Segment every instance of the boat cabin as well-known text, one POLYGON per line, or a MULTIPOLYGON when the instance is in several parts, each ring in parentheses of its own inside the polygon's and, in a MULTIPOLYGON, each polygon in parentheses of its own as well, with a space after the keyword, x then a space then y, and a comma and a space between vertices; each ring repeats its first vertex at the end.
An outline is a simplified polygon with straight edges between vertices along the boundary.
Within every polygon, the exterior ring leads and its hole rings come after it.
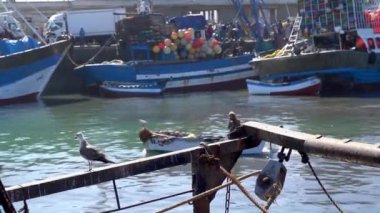
POLYGON ((298 3, 299 9, 299 13, 302 17, 303 21, 302 20, 301 30, 305 36, 311 35, 317 38, 317 44, 335 33, 335 45, 338 40, 341 49, 350 49, 354 47, 358 50, 363 51, 379 53, 380 51, 380 0, 374 0, 369 1, 365 0, 299 0, 298 3))

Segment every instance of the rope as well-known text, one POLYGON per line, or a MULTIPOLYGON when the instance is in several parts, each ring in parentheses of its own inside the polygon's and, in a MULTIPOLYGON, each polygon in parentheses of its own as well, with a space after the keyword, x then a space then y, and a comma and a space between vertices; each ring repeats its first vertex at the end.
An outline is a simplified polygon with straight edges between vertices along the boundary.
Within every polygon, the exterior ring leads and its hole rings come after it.
POLYGON ((302 158, 302 162, 305 163, 307 163, 313 174, 320 186, 329 199, 338 210, 339 212, 343 213, 343 211, 332 198, 325 188, 322 183, 318 177, 309 160, 309 158, 306 153, 302 152, 300 152, 302 158))
POLYGON ((258 203, 249 193, 241 184, 238 180, 227 171, 221 166, 219 166, 219 169, 229 178, 230 178, 233 183, 235 183, 238 187, 249 200, 258 208, 262 211, 262 212, 267 213, 267 210, 258 203))
MULTIPOLYGON (((264 208, 267 210, 269 210, 270 207, 273 203, 277 197, 278 196, 273 196, 272 198, 271 196, 267 202, 267 204, 264 208)), ((277 183, 279 184, 274 184, 274 191, 275 189, 278 193, 275 194, 280 194, 281 191, 283 187, 281 183, 277 183)))
POLYGON ((181 195, 188 193, 193 192, 193 190, 190 190, 182 192, 175 194, 166 196, 151 200, 134 204, 124 207, 116 209, 103 212, 103 213, 107 213, 116 212, 121 210, 125 210, 126 209, 143 205, 150 203, 151 203, 162 200, 173 197, 181 195))
POLYGON ((310 162, 308 162, 308 164, 312 172, 322 189, 329 199, 338 210, 339 212, 343 213, 343 211, 332 198, 325 188, 322 184, 320 180, 316 174, 310 162))
POLYGON ((79 64, 74 61, 70 54, 67 54, 67 56, 69 60, 73 65, 77 67, 86 65, 87 64, 94 63, 94 59, 103 51, 105 47, 109 45, 111 42, 111 41, 115 39, 115 35, 114 35, 110 37, 100 48, 88 61, 82 64, 79 64))
MULTIPOLYGON (((187 204, 204 197, 217 191, 228 186, 233 184, 233 181, 220 185, 214 188, 208 190, 204 192, 194 196, 193 197, 180 202, 168 207, 161 210, 157 211, 157 213, 161 213, 166 212, 182 205, 187 204)), ((260 171, 255 171, 251 173, 247 174, 237 178, 235 179, 240 181, 245 179, 249 177, 259 175, 261 171, 259 170, 260 171)))
POLYGON ((85 63, 81 65, 75 62, 72 58, 70 54, 67 54, 67 57, 72 64, 76 67, 77 67, 87 64, 85 63))

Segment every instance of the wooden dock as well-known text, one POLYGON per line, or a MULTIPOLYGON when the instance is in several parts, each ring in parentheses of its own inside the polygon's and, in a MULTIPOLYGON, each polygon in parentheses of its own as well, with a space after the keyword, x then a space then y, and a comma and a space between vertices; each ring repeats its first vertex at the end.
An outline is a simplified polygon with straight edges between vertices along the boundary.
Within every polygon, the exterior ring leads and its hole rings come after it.
MULTIPOLYGON (((230 171, 235 164, 240 155, 242 150, 257 146, 262 140, 304 153, 311 154, 315 154, 332 159, 367 165, 376 167, 380 167, 380 150, 379 145, 354 142, 345 138, 344 140, 324 137, 320 135, 315 135, 289 130, 283 128, 256 122, 246 122, 242 129, 242 135, 237 139, 214 143, 208 145, 208 153, 212 153, 212 159, 205 160, 206 148, 201 146, 169 153, 154 156, 94 169, 92 172, 81 172, 64 176, 50 178, 43 180, 19 185, 6 188, 9 199, 13 202, 45 196, 56 193, 105 182, 175 166, 192 163, 193 185, 193 195, 200 194, 208 190, 221 185, 226 177, 226 171, 230 171), (220 167, 226 170, 220 172, 220 167)), ((210 212, 209 205, 213 198, 213 195, 193 202, 194 212, 210 212)))

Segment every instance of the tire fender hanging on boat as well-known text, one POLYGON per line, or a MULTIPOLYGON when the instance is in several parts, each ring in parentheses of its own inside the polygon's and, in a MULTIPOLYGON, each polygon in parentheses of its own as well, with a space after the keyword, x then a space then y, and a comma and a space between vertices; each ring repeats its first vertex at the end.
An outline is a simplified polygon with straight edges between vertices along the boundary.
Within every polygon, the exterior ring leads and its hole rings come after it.
POLYGON ((368 55, 368 64, 374 64, 376 61, 377 57, 375 52, 371 51, 368 55))

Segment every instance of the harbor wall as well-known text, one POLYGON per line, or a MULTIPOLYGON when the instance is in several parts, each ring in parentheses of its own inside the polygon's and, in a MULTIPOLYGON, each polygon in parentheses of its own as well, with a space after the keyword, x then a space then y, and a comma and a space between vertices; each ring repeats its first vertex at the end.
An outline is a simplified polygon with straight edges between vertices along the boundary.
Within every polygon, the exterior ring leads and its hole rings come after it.
POLYGON ((99 52, 100 48, 99 46, 81 47, 75 45, 69 52, 63 60, 50 80, 45 89, 42 95, 44 96, 47 95, 72 94, 77 94, 82 92, 82 84, 78 74, 74 69, 77 66, 89 63, 90 58, 94 57, 92 61, 94 63, 100 63, 105 61, 109 61, 122 58, 124 53, 118 51, 118 50, 115 46, 105 47, 99 52))

